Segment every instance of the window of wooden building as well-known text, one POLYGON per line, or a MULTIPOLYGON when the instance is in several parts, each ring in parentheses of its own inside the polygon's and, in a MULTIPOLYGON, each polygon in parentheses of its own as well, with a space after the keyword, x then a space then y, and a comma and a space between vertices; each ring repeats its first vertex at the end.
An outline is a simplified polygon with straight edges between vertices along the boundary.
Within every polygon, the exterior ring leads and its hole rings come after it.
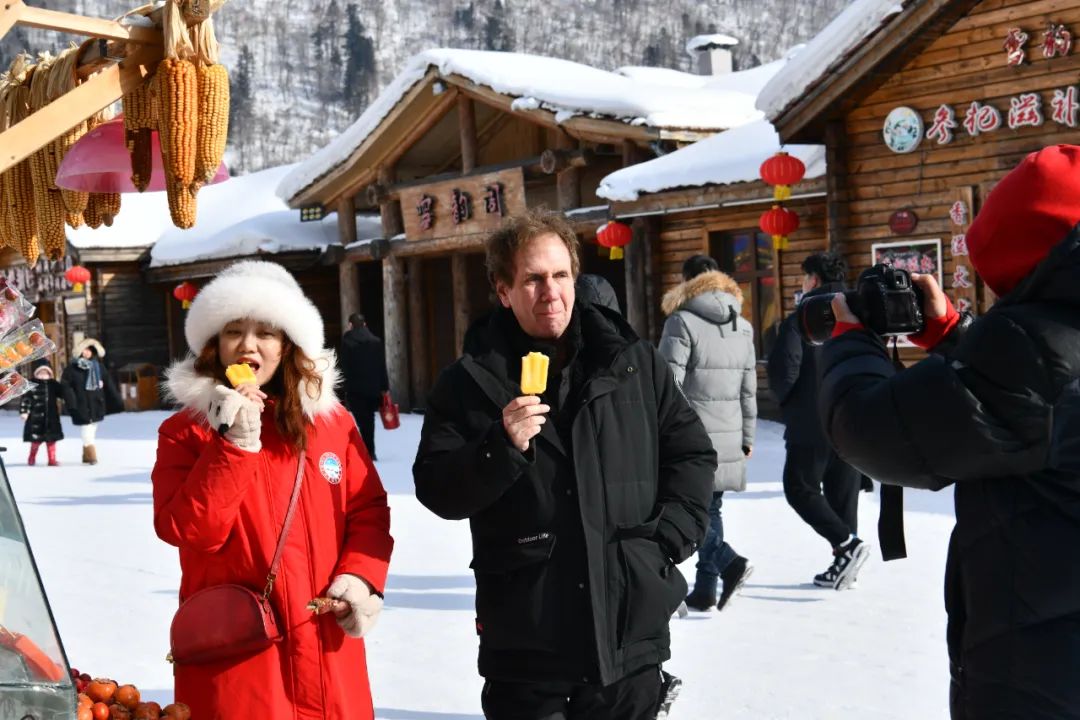
POLYGON ((743 295, 742 315, 754 326, 755 344, 758 360, 763 359, 772 348, 782 318, 782 303, 776 253, 770 236, 756 229, 719 231, 709 233, 709 252, 723 271, 732 276, 741 287, 743 295))

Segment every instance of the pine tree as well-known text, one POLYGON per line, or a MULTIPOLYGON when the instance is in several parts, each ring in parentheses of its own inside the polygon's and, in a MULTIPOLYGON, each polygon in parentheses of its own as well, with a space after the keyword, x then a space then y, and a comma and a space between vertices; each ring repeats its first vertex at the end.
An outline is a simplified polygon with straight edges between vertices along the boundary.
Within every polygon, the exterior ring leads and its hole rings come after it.
POLYGON ((359 8, 354 2, 347 5, 347 25, 344 37, 344 49, 345 55, 342 96, 347 109, 354 114, 358 114, 368 103, 376 82, 376 65, 374 43, 372 39, 365 35, 365 28, 359 16, 359 8))
POLYGON ((507 10, 502 0, 496 0, 491 12, 486 20, 484 32, 484 49, 498 51, 512 51, 514 46, 512 28, 508 23, 507 10))
POLYGON ((245 166, 245 155, 244 150, 248 142, 252 128, 252 122, 255 117, 254 106, 253 80, 254 58, 249 45, 243 44, 240 50, 236 71, 232 74, 230 92, 230 118, 227 143, 239 150, 239 170, 245 166))

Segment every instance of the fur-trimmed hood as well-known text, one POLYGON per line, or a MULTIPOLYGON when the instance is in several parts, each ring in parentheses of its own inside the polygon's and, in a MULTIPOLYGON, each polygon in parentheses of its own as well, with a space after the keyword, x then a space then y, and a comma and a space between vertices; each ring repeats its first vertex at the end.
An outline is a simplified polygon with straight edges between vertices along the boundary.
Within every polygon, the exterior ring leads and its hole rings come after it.
POLYGON ((670 315, 681 309, 690 309, 699 314, 705 315, 718 322, 723 322, 730 319, 731 311, 738 315, 742 310, 743 295, 737 282, 727 274, 720 271, 708 271, 680 284, 664 294, 662 301, 662 309, 665 315, 670 315))
POLYGON ((74 347, 72 353, 72 358, 79 358, 84 350, 91 347, 95 349, 99 358, 103 358, 106 353, 104 348, 100 342, 94 338, 86 337, 77 343, 74 347))
MULTIPOLYGON (((186 359, 174 363, 166 372, 162 387, 167 399, 193 412, 202 420, 206 419, 215 386, 219 384, 216 379, 196 373, 194 366, 195 357, 189 355, 186 359)), ((322 378, 321 392, 318 397, 311 397, 302 386, 300 390, 301 404, 305 415, 309 421, 314 421, 317 417, 332 414, 339 405, 335 389, 340 381, 340 374, 337 366, 335 353, 331 350, 324 350, 315 360, 317 370, 322 378)))

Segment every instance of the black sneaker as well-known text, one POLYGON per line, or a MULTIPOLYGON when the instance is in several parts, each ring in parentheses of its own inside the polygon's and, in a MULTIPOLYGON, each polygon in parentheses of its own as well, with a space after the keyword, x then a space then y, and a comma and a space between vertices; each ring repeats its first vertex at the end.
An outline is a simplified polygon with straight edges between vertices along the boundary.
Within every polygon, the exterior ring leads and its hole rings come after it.
POLYGON ((754 567, 745 557, 737 556, 728 566, 720 576, 723 583, 723 588, 716 606, 718 611, 724 609, 737 592, 751 575, 754 567))
POLYGON ((844 590, 855 580, 860 569, 870 555, 870 546, 856 537, 838 548, 836 565, 837 571, 836 582, 834 586, 836 590, 844 590))
POLYGON ((701 589, 696 584, 694 589, 685 599, 685 603, 688 608, 698 611, 710 611, 717 602, 717 597, 714 591, 711 593, 701 589))
POLYGON ((681 688, 682 680, 665 671, 661 670, 661 684, 660 701, 656 716, 657 720, 665 720, 669 715, 671 706, 677 698, 681 688))
POLYGON ((813 582, 817 587, 835 588, 836 582, 839 575, 838 562, 838 557, 834 557, 833 564, 823 572, 814 576, 813 582))

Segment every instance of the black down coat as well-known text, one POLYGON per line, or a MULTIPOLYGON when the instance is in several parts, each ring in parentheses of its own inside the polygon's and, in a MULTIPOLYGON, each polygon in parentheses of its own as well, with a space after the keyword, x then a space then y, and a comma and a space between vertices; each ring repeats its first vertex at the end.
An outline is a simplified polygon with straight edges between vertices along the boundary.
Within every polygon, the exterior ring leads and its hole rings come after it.
MULTIPOLYGON (((785 429, 784 437, 788 444, 823 448, 826 442, 818 412, 820 347, 804 343, 797 329, 798 313, 793 311, 781 324, 777 339, 768 357, 767 372, 770 390, 780 405, 785 429)), ((804 299, 817 295, 832 294, 845 291, 843 283, 827 283, 805 294, 804 299)))
POLYGON ((843 458, 876 480, 910 487, 940 488, 955 483, 956 524, 949 547, 945 583, 949 651, 953 674, 952 715, 954 719, 1016 718, 1033 719, 1080 718, 1080 683, 1075 679, 1080 653, 1080 227, 1055 248, 1024 281, 957 337, 950 335, 934 351, 944 350, 897 374, 881 341, 866 331, 848 332, 824 345, 821 408, 826 431, 843 458))
POLYGON ((102 363, 98 361, 101 368, 103 387, 98 390, 87 390, 85 386, 88 372, 78 367, 77 361, 73 360, 62 373, 61 380, 65 405, 74 425, 79 426, 100 422, 106 415, 123 411, 123 400, 111 376, 102 363))
POLYGON ((574 308, 582 344, 575 357, 581 381, 563 403, 558 422, 548 422, 524 454, 510 444, 502 424, 501 410, 519 394, 520 354, 502 329, 514 317, 506 310, 495 311, 485 333, 475 327, 464 355, 442 373, 430 396, 414 471, 418 500, 447 519, 471 519, 481 675, 506 679, 611 683, 641 667, 662 662, 670 656, 668 620, 687 593, 687 584, 675 565, 690 556, 704 538, 717 458, 702 424, 679 391, 665 361, 651 345, 639 339, 619 314, 583 302, 574 308), (585 575, 569 579, 563 569, 570 567, 585 575))
POLYGON ((388 390, 388 377, 383 342, 366 327, 350 329, 343 337, 340 364, 344 373, 346 396, 370 402, 377 402, 384 391, 388 390))
POLYGON ((21 397, 19 413, 28 415, 24 425, 23 438, 24 442, 55 442, 63 439, 64 435, 62 430, 60 413, 57 404, 62 397, 62 386, 55 380, 50 378, 45 380, 33 379, 34 389, 21 397))

